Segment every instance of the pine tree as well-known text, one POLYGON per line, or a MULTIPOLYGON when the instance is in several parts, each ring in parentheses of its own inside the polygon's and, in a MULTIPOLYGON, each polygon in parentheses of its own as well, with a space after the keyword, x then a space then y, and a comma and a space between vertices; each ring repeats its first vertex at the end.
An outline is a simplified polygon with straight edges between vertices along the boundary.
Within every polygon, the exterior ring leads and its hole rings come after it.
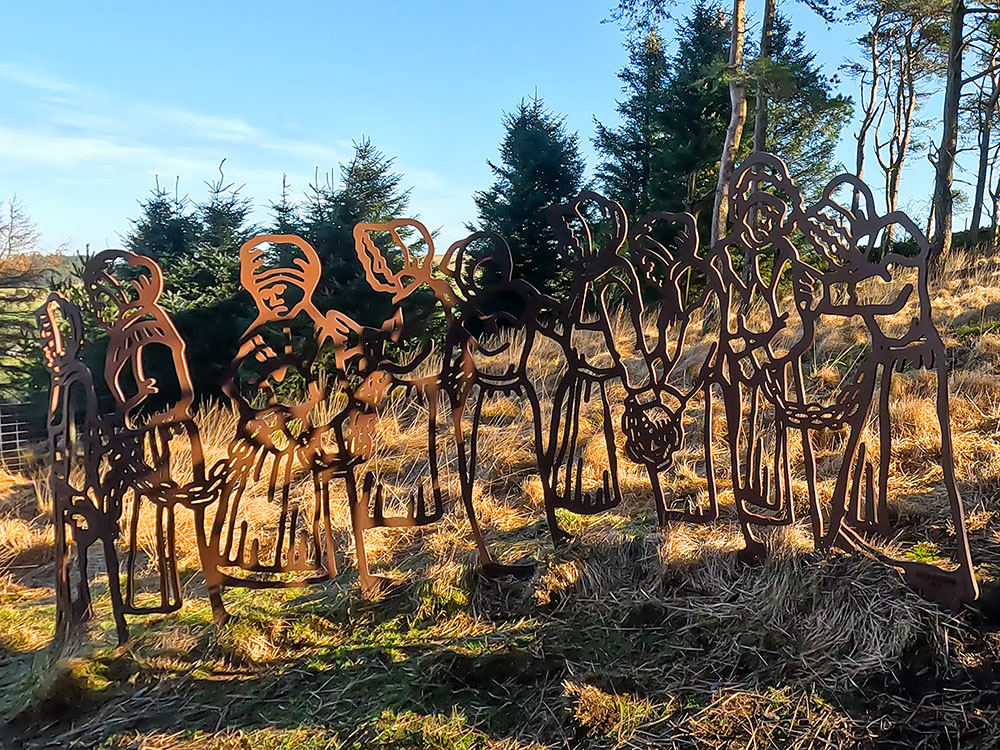
POLYGON ((516 110, 504 116, 505 136, 500 147, 500 163, 487 162, 496 178, 491 188, 473 195, 478 212, 478 229, 495 232, 507 240, 511 248, 516 275, 544 290, 557 289, 560 284, 562 273, 556 252, 555 241, 546 221, 545 211, 548 206, 566 201, 578 194, 583 187, 584 162, 579 152, 578 134, 566 132, 564 120, 546 109, 541 99, 536 97, 530 101, 522 101, 516 110))
POLYGON ((301 230, 301 220, 299 216, 299 207, 289 198, 289 186, 287 175, 283 175, 282 182, 281 199, 276 202, 272 201, 269 205, 273 216, 271 227, 272 232, 278 234, 298 234, 301 230))
MULTIPOLYGON (((339 186, 331 177, 324 183, 315 183, 310 188, 303 211, 302 224, 304 235, 313 245, 322 263, 323 271, 316 299, 320 309, 337 309, 351 316, 361 324, 380 325, 388 315, 390 303, 387 296, 373 291, 366 280, 363 269, 354 249, 353 228, 358 222, 381 222, 404 217, 409 205, 409 190, 402 188, 402 175, 394 171, 395 159, 387 156, 372 145, 370 139, 365 138, 354 144, 354 154, 349 162, 340 166, 339 186)), ((394 249, 386 246, 384 250, 391 261, 399 259, 392 256, 394 249)))
POLYGON ((138 219, 132 220, 132 227, 125 239, 126 249, 150 257, 163 265, 171 267, 175 261, 189 254, 198 237, 200 227, 187 198, 176 193, 172 196, 161 186, 158 177, 149 198, 140 202, 141 213, 138 219))
POLYGON ((663 40, 654 30, 641 39, 629 42, 630 64, 619 73, 627 99, 618 103, 617 109, 623 123, 616 128, 609 128, 595 119, 596 133, 593 146, 605 157, 596 170, 597 178, 606 194, 622 203, 631 217, 641 216, 654 207, 652 199, 653 183, 663 177, 665 94, 669 71, 663 40))

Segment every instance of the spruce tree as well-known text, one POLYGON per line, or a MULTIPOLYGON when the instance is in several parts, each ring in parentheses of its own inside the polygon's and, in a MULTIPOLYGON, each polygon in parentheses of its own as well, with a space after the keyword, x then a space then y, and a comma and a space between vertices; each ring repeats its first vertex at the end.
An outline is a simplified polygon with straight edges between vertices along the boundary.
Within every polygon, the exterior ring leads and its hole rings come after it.
MULTIPOLYGON (((409 190, 402 188, 402 175, 394 171, 395 159, 387 156, 372 145, 370 139, 365 138, 354 144, 354 153, 350 161, 340 166, 339 185, 332 177, 311 186, 302 213, 303 234, 313 245, 321 260, 323 271, 316 299, 319 309, 338 309, 365 325, 380 325, 388 315, 390 302, 387 295, 377 293, 370 288, 354 249, 353 228, 358 222, 381 222, 405 217, 409 204, 409 190)), ((399 260, 393 255, 395 248, 387 245, 383 249, 390 261, 399 260)))
POLYGON ((663 174, 653 195, 657 207, 699 213, 712 207, 721 153, 731 110, 730 94, 723 75, 729 56, 731 25, 728 15, 715 3, 698 0, 676 29, 677 49, 670 62, 671 76, 664 94, 664 134, 663 174))
POLYGON ((478 212, 478 225, 469 227, 494 232, 505 238, 511 247, 515 275, 528 281, 543 290, 559 289, 564 272, 557 256, 554 237, 546 222, 546 207, 569 200, 583 189, 584 160, 580 154, 577 134, 567 132, 563 119, 546 109, 541 99, 536 97, 530 101, 522 101, 515 111, 504 116, 505 136, 500 146, 500 163, 487 162, 496 178, 491 188, 473 195, 478 212))
POLYGON ((848 96, 835 94, 837 81, 835 77, 825 75, 815 61, 816 54, 807 50, 803 33, 793 33, 788 18, 778 13, 774 20, 772 63, 779 85, 770 87, 769 125, 766 143, 767 149, 783 158, 807 199, 816 200, 827 182, 843 169, 835 159, 835 153, 843 130, 853 115, 853 100, 848 96))
POLYGON ((664 131, 666 85, 669 77, 669 68, 663 41, 657 32, 651 31, 643 39, 629 41, 630 64, 619 73, 627 99, 618 103, 617 109, 623 123, 616 128, 609 128, 595 119, 596 133, 593 146, 605 157, 596 170, 597 178, 607 196, 620 201, 630 216, 639 217, 655 207, 652 198, 654 183, 662 180, 664 175, 663 157, 666 137, 664 131))
POLYGON ((179 195, 176 189, 173 197, 161 186, 158 177, 148 199, 140 202, 141 212, 139 218, 132 220, 132 227, 125 238, 125 249, 147 256, 171 269, 177 260, 189 254, 198 237, 200 228, 197 218, 193 214, 189 200, 179 195))

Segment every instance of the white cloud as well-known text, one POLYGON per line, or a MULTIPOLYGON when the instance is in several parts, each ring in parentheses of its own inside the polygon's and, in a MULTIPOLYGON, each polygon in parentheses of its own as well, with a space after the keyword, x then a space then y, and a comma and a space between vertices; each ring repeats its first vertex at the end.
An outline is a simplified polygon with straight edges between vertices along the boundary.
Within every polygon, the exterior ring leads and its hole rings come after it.
POLYGON ((262 135, 260 131, 240 118, 221 116, 203 113, 175 106, 155 103, 140 103, 132 107, 131 119, 181 128, 203 138, 226 141, 241 142, 250 142, 260 139, 262 135))
POLYGON ((29 69, 17 64, 8 62, 0 64, 0 78, 24 86, 37 89, 67 93, 81 92, 80 88, 76 85, 49 75, 41 71, 29 69))
POLYGON ((112 162, 133 161, 147 151, 141 147, 124 145, 106 137, 92 136, 69 136, 43 133, 35 129, 17 129, 0 125, 0 157, 6 161, 34 163, 48 165, 74 165, 86 162, 112 162))

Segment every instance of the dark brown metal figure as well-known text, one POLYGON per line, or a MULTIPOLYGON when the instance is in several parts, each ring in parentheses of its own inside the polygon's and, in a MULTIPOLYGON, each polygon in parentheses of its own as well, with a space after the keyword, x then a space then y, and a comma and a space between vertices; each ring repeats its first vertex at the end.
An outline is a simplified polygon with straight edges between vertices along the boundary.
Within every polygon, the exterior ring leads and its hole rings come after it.
POLYGON ((334 391, 341 382, 337 372, 358 354, 359 325, 338 311, 320 313, 312 298, 320 278, 320 263, 313 247, 295 235, 261 235, 248 240, 240 249, 241 279, 257 305, 257 317, 245 332, 223 386, 238 412, 237 433, 230 445, 227 458, 212 470, 225 481, 208 536, 202 543, 202 559, 216 621, 227 619, 219 591, 222 585, 262 588, 295 586, 320 582, 337 574, 335 548, 330 515, 329 481, 345 472, 346 457, 324 445, 325 434, 347 417, 344 413, 335 414, 332 420, 317 420, 316 408, 334 399, 334 391), (256 530, 246 512, 246 496, 264 478, 268 507, 277 510, 277 519, 256 530), (314 488, 312 509, 305 508, 290 495, 297 471, 312 471, 314 488), (317 358, 324 345, 333 348, 332 370, 325 382, 317 368, 317 358))
POLYGON ((119 518, 130 494, 132 498, 128 527, 124 608, 125 614, 149 614, 176 611, 182 604, 175 545, 175 509, 178 502, 192 508, 212 501, 216 494, 206 479, 201 441, 191 413, 194 392, 186 361, 185 344, 167 313, 158 302, 163 291, 163 275, 158 265, 147 257, 121 250, 104 250, 88 262, 82 276, 97 317, 109 337, 104 376, 114 400, 115 412, 108 419, 107 473, 102 485, 110 513, 119 518), (145 503, 152 503, 155 515, 154 537, 158 603, 140 604, 137 589, 143 572, 137 555, 140 514, 145 503), (174 475, 171 459, 173 439, 184 439, 192 468, 192 477, 183 483, 174 475), (146 374, 150 357, 159 349, 164 351, 173 383, 160 383, 146 374), (152 414, 142 412, 148 398, 159 393, 176 398, 168 409, 152 414))
POLYGON ((512 279, 513 265, 509 246, 499 235, 481 232, 453 244, 442 261, 441 268, 455 283, 458 299, 447 333, 444 350, 446 354, 445 380, 447 384, 457 447, 462 498, 471 526, 483 573, 488 577, 514 576, 522 579, 532 574, 534 566, 528 563, 500 564, 494 560, 484 540, 474 509, 474 494, 483 406, 491 397, 508 396, 526 399, 530 414, 536 455, 543 445, 540 401, 527 369, 536 336, 536 319, 552 304, 526 281, 512 279), (471 424, 466 429, 465 416, 471 406, 471 424))
POLYGON ((818 205, 807 210, 782 161, 768 154, 754 154, 733 177, 732 202, 733 229, 720 246, 726 280, 734 291, 721 345, 729 380, 724 387, 733 463, 734 491, 750 557, 757 557, 764 551, 752 528, 758 524, 788 524, 794 520, 790 439, 797 432, 801 440, 804 476, 817 545, 863 551, 900 570, 909 582, 926 596, 954 609, 977 595, 962 507, 954 477, 944 345, 932 322, 927 277, 927 241, 909 218, 899 213, 878 217, 870 191, 854 177, 834 179, 818 205), (949 572, 927 563, 890 558, 871 537, 890 537, 886 502, 891 445, 889 397, 893 371, 906 367, 930 369, 937 374, 937 407, 942 445, 942 470, 956 536, 958 569, 949 572), (855 365, 831 399, 812 400, 802 367, 823 318, 862 320, 869 340, 863 359, 855 365), (817 474, 811 439, 816 430, 848 430, 848 436, 826 526, 816 491, 817 474), (880 255, 882 233, 893 223, 915 239, 917 255, 880 255), (864 437, 874 407, 879 440, 877 482, 868 442, 864 437), (765 405, 775 434, 769 467, 760 423, 765 405), (858 194, 860 210, 852 211, 836 201, 833 194, 845 187, 858 194), (786 280, 791 283, 794 307, 783 313, 779 306, 778 284, 786 280), (875 282, 891 289, 888 299, 866 301, 862 288, 875 282), (889 331, 885 319, 906 310, 914 315, 900 333, 889 331), (914 281, 892 289, 890 282, 908 268, 916 272, 914 281), (737 276, 730 260, 741 250, 750 271, 737 276))
POLYGON ((83 339, 83 324, 80 309, 58 293, 52 293, 36 313, 44 361, 51 377, 48 423, 49 450, 52 463, 50 474, 55 534, 56 572, 56 637, 64 638, 93 616, 90 582, 89 558, 91 547, 100 542, 108 575, 112 609, 120 642, 127 640, 128 634, 121 595, 117 580, 119 567, 115 541, 118 534, 118 519, 107 507, 99 476, 101 453, 97 399, 91 370, 78 358, 83 339), (75 594, 72 580, 74 549, 76 581, 75 594))
POLYGON ((644 382, 628 381, 622 418, 627 458, 647 468, 660 526, 672 521, 707 523, 718 519, 718 498, 712 449, 713 386, 717 381, 717 348, 713 345, 694 377, 678 370, 694 315, 704 311, 712 298, 719 299, 722 292, 721 277, 713 265, 698 254, 698 233, 695 219, 692 215, 662 212, 648 215, 632 230, 629 240, 629 257, 637 272, 640 293, 652 301, 651 310, 656 315, 652 321, 644 319, 642 298, 629 301, 636 338, 636 347, 647 366, 636 371, 652 376, 644 382), (701 506, 691 494, 678 499, 684 502, 684 508, 668 507, 660 477, 673 470, 675 455, 686 444, 685 420, 693 403, 700 399, 703 406, 700 435, 694 437, 702 446, 707 502, 701 506), (692 277, 700 288, 692 299, 687 299, 692 277), (651 322, 652 333, 646 333, 651 322))
MULTIPOLYGON (((782 337, 789 329, 788 312, 781 309, 778 285, 790 275, 794 278, 803 264, 791 239, 794 227, 789 218, 793 211, 800 209, 801 199, 782 162, 767 154, 754 154, 733 176, 730 199, 731 230, 712 251, 725 288, 719 344, 722 366, 719 371, 725 403, 735 505, 747 545, 742 555, 749 561, 759 560, 766 551, 753 526, 786 525, 795 521, 792 487, 792 472, 788 441, 793 427, 779 403, 785 392, 803 393, 802 352, 781 347, 782 337), (769 463, 766 448, 766 433, 773 435, 774 446, 769 463), (734 260, 742 260, 742 272, 735 269, 734 260), (768 405, 774 413, 763 413, 768 405)), ((811 466, 809 435, 802 431, 803 450, 811 466)), ((807 482, 815 504, 815 480, 811 477, 807 482)))
MULTIPOLYGON (((570 203, 549 208, 548 219, 558 240, 560 256, 571 275, 568 295, 540 330, 558 343, 566 360, 566 368, 554 393, 546 448, 539 452, 538 461, 549 526, 556 546, 566 542, 570 535, 558 526, 557 507, 588 516, 609 510, 622 503, 616 443, 614 388, 623 388, 630 378, 616 343, 613 318, 608 306, 616 299, 629 301, 633 319, 641 319, 644 312, 634 269, 620 253, 628 233, 626 213, 620 205, 593 192, 584 192, 570 203), (607 468, 587 470, 581 451, 581 412, 585 404, 595 398, 599 401, 601 430, 608 462, 607 468), (584 486, 587 473, 600 473, 596 486, 584 486), (588 360, 588 348, 600 351, 596 357, 588 360)), ((655 380, 651 371, 646 373, 646 383, 655 380)), ((642 366, 648 368, 650 363, 642 359, 642 366)))
POLYGON ((824 258, 826 267, 815 279, 806 278, 794 286, 796 306, 804 331, 813 336, 823 318, 860 318, 869 337, 863 359, 853 368, 832 405, 800 404, 791 414, 811 429, 847 427, 850 432, 831 502, 831 513, 825 529, 821 517, 813 522, 821 544, 866 552, 901 571, 908 582, 924 595, 954 609, 978 596, 962 505, 955 478, 950 416, 946 348, 932 320, 927 266, 929 242, 909 217, 899 211, 879 217, 869 188, 851 175, 832 180, 820 201, 797 220, 812 247, 824 258), (925 369, 935 373, 936 411, 941 442, 941 469, 955 536, 957 569, 947 571, 925 562, 888 557, 882 547, 892 536, 887 507, 891 437, 890 398, 893 373, 908 369, 925 369), (882 236, 892 226, 897 241, 908 236, 916 246, 915 255, 882 254, 882 236), (864 432, 873 419, 879 450, 872 451, 864 432), (895 331, 887 319, 902 312, 909 319, 895 331), (839 203, 834 196, 845 189, 859 199, 839 203), (874 288, 883 293, 876 299, 864 298, 874 288))
MULTIPOLYGON (((462 447, 461 411, 465 404, 458 405, 462 384, 448 356, 453 344, 461 347, 464 336, 457 332, 461 322, 454 317, 457 298, 447 279, 435 274, 433 238, 422 223, 411 218, 380 224, 358 224, 354 230, 356 251, 372 289, 392 295, 393 315, 396 327, 395 340, 405 345, 412 335, 404 313, 405 304, 415 293, 425 290, 433 297, 434 304, 444 321, 446 336, 445 356, 439 361, 433 355, 436 348, 429 342, 413 351, 397 345, 394 356, 388 356, 375 368, 382 373, 381 391, 373 401, 379 403, 395 394, 405 394, 426 408, 427 454, 430 491, 426 493, 423 479, 419 481, 405 503, 405 515, 385 516, 385 489, 372 472, 365 472, 361 496, 352 507, 352 518, 361 584, 367 590, 387 585, 389 580, 371 575, 364 549, 364 531, 371 528, 424 526, 441 520, 447 507, 441 480, 441 448, 438 441, 438 411, 444 398, 451 405, 457 445, 462 447), (382 246, 399 254, 399 267, 395 269, 382 246), (417 239, 407 242, 413 234, 417 239)), ((465 494, 465 479, 460 478, 465 503, 484 569, 490 572, 499 571, 485 547, 469 496, 465 494)))

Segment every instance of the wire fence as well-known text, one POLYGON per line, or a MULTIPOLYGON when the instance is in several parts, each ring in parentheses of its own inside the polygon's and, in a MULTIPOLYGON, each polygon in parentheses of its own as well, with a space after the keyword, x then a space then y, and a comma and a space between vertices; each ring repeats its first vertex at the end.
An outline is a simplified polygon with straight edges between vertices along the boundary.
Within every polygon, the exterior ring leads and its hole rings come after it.
POLYGON ((10 473, 23 472, 29 469, 37 461, 40 445, 46 439, 45 410, 44 402, 39 401, 28 401, 24 402, 0 402, 0 468, 10 473))

